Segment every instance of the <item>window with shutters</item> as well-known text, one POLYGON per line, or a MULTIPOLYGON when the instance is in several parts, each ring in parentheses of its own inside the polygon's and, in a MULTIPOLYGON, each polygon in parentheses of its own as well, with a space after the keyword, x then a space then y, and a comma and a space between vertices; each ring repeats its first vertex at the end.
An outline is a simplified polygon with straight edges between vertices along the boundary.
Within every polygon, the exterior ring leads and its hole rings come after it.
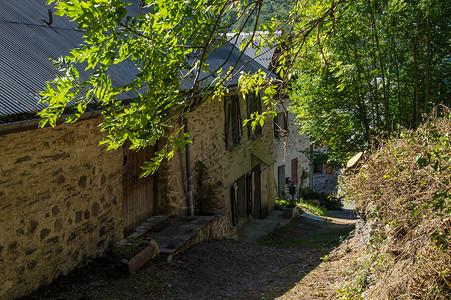
POLYGON ((274 138, 279 138, 283 137, 287 135, 288 125, 286 117, 284 112, 278 112, 274 119, 274 138))
MULTIPOLYGON (((247 117, 248 119, 252 119, 252 114, 257 113, 261 114, 262 110, 261 99, 259 95, 254 93, 251 93, 246 95, 247 112, 247 117)), ((259 124, 255 128, 253 132, 252 129, 252 122, 248 122, 247 125, 248 133, 248 137, 251 138, 256 138, 262 135, 262 128, 259 124)))
POLYGON ((242 125, 241 127, 242 121, 241 116, 240 103, 238 95, 233 95, 231 96, 226 96, 224 99, 225 123, 225 137, 226 149, 230 150, 241 143, 242 135, 242 125))

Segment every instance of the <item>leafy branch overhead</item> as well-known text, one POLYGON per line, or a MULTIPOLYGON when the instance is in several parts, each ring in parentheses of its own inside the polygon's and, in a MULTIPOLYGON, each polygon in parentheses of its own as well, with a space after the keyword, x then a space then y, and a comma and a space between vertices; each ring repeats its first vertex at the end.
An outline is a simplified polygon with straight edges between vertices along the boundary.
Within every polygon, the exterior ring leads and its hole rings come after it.
POLYGON ((47 88, 41 93, 42 101, 48 103, 48 108, 40 112, 43 127, 47 122, 52 125, 71 108, 72 115, 65 122, 75 122, 90 105, 102 110, 104 121, 101 126, 107 133, 106 143, 110 149, 118 148, 129 138, 134 149, 157 145, 156 157, 146 165, 145 175, 154 172, 162 161, 171 157, 175 148, 185 146, 189 141, 189 134, 181 129, 189 113, 207 99, 217 101, 237 83, 232 81, 239 77, 238 90, 244 94, 264 91, 264 110, 250 115, 251 128, 261 126, 267 118, 274 116, 281 99, 288 96, 294 101, 291 110, 298 115, 304 131, 317 140, 327 142, 329 147, 340 155, 352 149, 370 147, 378 134, 390 134, 392 128, 398 125, 417 125, 420 112, 427 112, 433 104, 447 97, 446 79, 439 76, 449 63, 449 45, 444 37, 448 31, 446 15, 449 5, 436 1, 421 1, 417 4, 407 4, 401 1, 365 0, 279 1, 277 5, 261 0, 190 0, 123 1, 119 0, 69 1, 48 0, 56 3, 57 15, 65 15, 77 23, 85 38, 83 44, 55 62, 62 73, 47 84, 47 88), (273 75, 263 70, 253 74, 245 71, 245 64, 239 63, 248 47, 255 48, 257 55, 264 55, 264 49, 277 48, 272 67, 273 75), (108 72, 125 64, 133 64, 137 72, 128 84, 120 85, 112 82, 108 72), (230 46, 219 66, 208 65, 208 59, 216 51, 236 40, 236 36, 250 29, 238 46, 240 53, 237 58, 230 46), (412 24, 416 24, 414 36, 407 34, 412 24), (442 4, 444 11, 436 10, 442 4), (427 87, 424 93, 419 90, 423 87, 427 87), (267 17, 272 8, 272 18, 267 17), (234 30, 236 35, 227 35, 234 30))

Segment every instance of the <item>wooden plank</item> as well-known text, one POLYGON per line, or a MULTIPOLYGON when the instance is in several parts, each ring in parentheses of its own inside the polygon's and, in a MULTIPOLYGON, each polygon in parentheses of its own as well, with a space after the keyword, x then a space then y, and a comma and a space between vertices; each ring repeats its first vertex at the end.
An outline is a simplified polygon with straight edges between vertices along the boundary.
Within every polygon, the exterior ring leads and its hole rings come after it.
MULTIPOLYGON (((124 160, 123 183, 124 194, 123 207, 124 233, 127 233, 139 225, 149 217, 154 214, 158 205, 158 196, 156 187, 154 183, 158 183, 156 175, 146 177, 140 179, 139 177, 142 172, 141 166, 144 165, 144 162, 151 159, 153 152, 151 148, 147 148, 137 152, 132 150, 124 151, 124 160)), ((124 146, 128 148, 129 144, 124 146)))
POLYGON ((269 207, 268 206, 268 168, 266 167, 261 170, 260 176, 261 184, 261 218, 265 218, 268 214, 269 207))
POLYGON ((347 163, 347 168, 350 169, 354 168, 363 156, 363 152, 359 152, 350 159, 347 163))
POLYGON ((261 179, 260 164, 253 169, 252 175, 253 179, 252 181, 253 183, 252 187, 253 199, 253 218, 258 219, 262 218, 261 213, 261 179))
POLYGON ((298 183, 298 159, 297 157, 293 159, 292 158, 291 165, 291 180, 296 186, 298 183))

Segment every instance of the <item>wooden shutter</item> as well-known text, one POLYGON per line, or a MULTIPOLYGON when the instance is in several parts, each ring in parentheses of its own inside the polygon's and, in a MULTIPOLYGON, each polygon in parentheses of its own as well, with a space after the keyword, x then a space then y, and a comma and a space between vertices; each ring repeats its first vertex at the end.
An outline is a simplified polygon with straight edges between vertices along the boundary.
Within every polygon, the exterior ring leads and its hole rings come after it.
POLYGON ((239 99, 237 95, 225 97, 224 112, 225 110, 225 137, 226 149, 231 150, 233 146, 241 143, 242 133, 242 128, 241 124, 242 124, 240 104, 239 99))
MULTIPOLYGON (((261 99, 259 95, 259 94, 250 93, 248 96, 246 103, 247 103, 247 117, 250 118, 252 114, 257 112, 260 113, 262 112, 261 99)), ((259 125, 257 125, 254 132, 252 134, 252 127, 251 123, 248 123, 248 137, 262 133, 262 127, 259 125)))
POLYGON ((233 145, 235 145, 240 144, 241 140, 241 136, 242 130, 240 125, 241 123, 241 112, 239 103, 239 99, 237 95, 233 95, 235 96, 232 96, 232 115, 231 113, 232 119, 232 137, 233 145))

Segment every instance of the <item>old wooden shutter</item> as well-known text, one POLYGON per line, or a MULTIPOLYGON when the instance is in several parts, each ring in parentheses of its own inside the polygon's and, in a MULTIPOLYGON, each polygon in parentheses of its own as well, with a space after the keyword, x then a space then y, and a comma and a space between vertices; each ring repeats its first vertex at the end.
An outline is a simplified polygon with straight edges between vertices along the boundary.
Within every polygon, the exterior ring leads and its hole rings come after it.
POLYGON ((282 197, 284 192, 286 192, 285 189, 285 165, 283 165, 278 167, 278 188, 279 196, 282 197))
POLYGON ((231 101, 230 97, 226 97, 224 101, 225 121, 225 139, 226 149, 230 149, 232 145, 231 130, 231 105, 232 101, 231 101))
POLYGON ((234 145, 237 145, 241 143, 242 131, 241 125, 242 123, 240 105, 239 99, 237 95, 225 97, 225 135, 226 149, 232 149, 234 145))
POLYGON ((287 132, 284 131, 288 130, 288 123, 284 113, 280 111, 274 119, 274 136, 275 138, 279 138, 285 136, 286 136, 287 132))
MULTIPOLYGON (((260 113, 262 112, 261 101, 260 96, 257 94, 251 93, 247 95, 247 102, 246 100, 247 108, 247 117, 251 119, 251 114, 256 113, 256 112, 260 113)), ((259 125, 257 125, 254 132, 252 134, 252 127, 251 123, 248 123, 248 137, 262 133, 262 127, 259 125)))
POLYGON ((240 103, 238 95, 234 95, 233 97, 232 95, 232 111, 233 125, 232 134, 233 144, 236 145, 240 144, 242 135, 242 128, 241 124, 242 124, 240 103))

